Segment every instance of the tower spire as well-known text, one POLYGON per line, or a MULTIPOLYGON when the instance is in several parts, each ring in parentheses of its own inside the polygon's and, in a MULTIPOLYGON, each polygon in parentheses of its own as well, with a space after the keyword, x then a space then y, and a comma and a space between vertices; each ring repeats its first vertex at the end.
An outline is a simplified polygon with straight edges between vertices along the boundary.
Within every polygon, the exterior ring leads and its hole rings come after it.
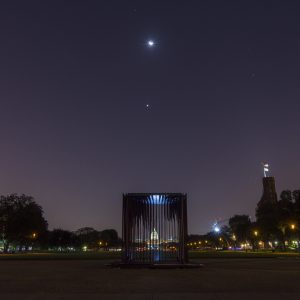
POLYGON ((267 175, 269 171, 269 164, 265 162, 262 163, 263 167, 264 177, 269 177, 267 175))
POLYGON ((275 184, 275 179, 274 177, 269 175, 269 164, 265 162, 262 163, 263 167, 263 174, 264 172, 263 181, 263 194, 260 201, 260 204, 269 203, 276 203, 277 201, 277 196, 275 184))

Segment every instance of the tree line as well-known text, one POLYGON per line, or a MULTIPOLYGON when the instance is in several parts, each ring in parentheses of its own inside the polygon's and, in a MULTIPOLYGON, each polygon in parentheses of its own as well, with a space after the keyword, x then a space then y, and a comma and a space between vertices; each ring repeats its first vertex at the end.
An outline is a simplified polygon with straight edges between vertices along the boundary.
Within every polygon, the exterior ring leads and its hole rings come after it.
POLYGON ((44 212, 41 206, 37 204, 32 196, 24 195, 12 194, 6 196, 0 195, 0 250, 6 253, 10 251, 26 251, 32 249, 40 249, 60 251, 88 250, 107 249, 110 247, 120 247, 121 241, 116 230, 112 229, 107 229, 102 231, 98 231, 90 227, 85 227, 73 232, 61 229, 48 230, 48 223, 44 216, 44 212))
POLYGON ((284 251, 288 249, 299 249, 300 245, 299 241, 300 237, 300 190, 291 191, 285 190, 281 192, 278 202, 258 202, 256 209, 256 220, 251 220, 250 215, 235 215, 228 219, 228 225, 222 226, 218 232, 213 230, 204 235, 190 235, 188 244, 191 249, 208 247, 225 248, 249 248, 253 249, 266 248, 278 249, 284 251))
MULTIPOLYGON (((0 196, 0 250, 7 253, 9 250, 20 251, 25 251, 31 249, 41 249, 59 251, 92 250, 107 249, 113 247, 121 247, 122 242, 118 235, 117 231, 113 229, 107 229, 102 231, 98 231, 90 227, 85 227, 73 232, 67 230, 59 229, 48 230, 48 223, 45 219, 43 210, 41 206, 37 204, 32 196, 25 195, 12 194, 5 196, 0 196)), ((281 249, 282 250, 300 248, 300 190, 291 191, 289 190, 283 190, 280 195, 279 201, 273 202, 259 202, 256 208, 256 220, 252 220, 248 215, 234 215, 228 221, 228 225, 223 226, 217 233, 213 230, 205 235, 190 235, 188 245, 191 249, 198 248, 212 247, 221 248, 250 248, 254 249, 263 248, 281 249)))

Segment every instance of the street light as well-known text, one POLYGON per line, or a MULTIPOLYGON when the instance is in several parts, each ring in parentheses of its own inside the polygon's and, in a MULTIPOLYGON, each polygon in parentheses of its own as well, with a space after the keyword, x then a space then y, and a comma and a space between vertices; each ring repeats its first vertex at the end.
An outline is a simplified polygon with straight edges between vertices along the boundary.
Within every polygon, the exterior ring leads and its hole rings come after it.
POLYGON ((258 234, 258 231, 254 231, 254 234, 257 238, 258 234))
POLYGON ((214 227, 214 231, 217 233, 221 232, 220 231, 220 227, 216 225, 214 227))
POLYGON ((295 228, 295 224, 291 224, 291 226, 290 226, 293 231, 295 228))

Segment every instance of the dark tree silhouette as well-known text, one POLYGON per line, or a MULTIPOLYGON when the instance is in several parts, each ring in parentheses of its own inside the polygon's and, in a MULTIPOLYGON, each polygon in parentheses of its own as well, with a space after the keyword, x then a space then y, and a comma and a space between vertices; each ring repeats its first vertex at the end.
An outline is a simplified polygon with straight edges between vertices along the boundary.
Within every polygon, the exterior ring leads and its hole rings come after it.
POLYGON ((91 227, 85 227, 77 230, 75 233, 78 237, 82 248, 83 247, 85 246, 88 247, 90 249, 94 249, 99 248, 100 236, 100 232, 91 227))
POLYGON ((8 251, 10 244, 20 248, 32 245, 42 238, 46 233, 48 224, 45 218, 44 220, 42 207, 35 202, 33 197, 22 194, 22 195, 13 194, 6 196, 0 196, 0 226, 1 236, 4 247, 4 252, 8 251))
POLYGON ((232 232, 235 236, 238 243, 242 243, 249 239, 250 235, 251 221, 249 216, 247 215, 235 215, 229 219, 229 226, 232 232))
POLYGON ((48 238, 49 247, 53 249, 63 251, 68 250, 68 248, 78 248, 80 245, 79 239, 73 232, 61 229, 53 229, 55 230, 49 232, 49 240, 48 238))
POLYGON ((293 201, 292 192, 288 190, 283 190, 280 196, 280 199, 278 203, 278 226, 281 231, 282 235, 282 238, 283 248, 285 248, 285 244, 284 242, 289 236, 290 230, 290 224, 295 222, 296 216, 295 204, 293 201))
POLYGON ((294 190, 293 193, 293 197, 295 205, 295 208, 299 217, 300 217, 300 190, 294 190))
POLYGON ((265 244, 266 245, 268 245, 268 242, 271 241, 278 239, 279 239, 282 243, 283 239, 279 225, 280 218, 279 211, 279 207, 278 203, 273 203, 268 202, 264 203, 258 203, 258 205, 256 209, 256 215, 257 223, 259 227, 261 230, 261 237, 265 244))
POLYGON ((294 206, 295 206, 293 201, 292 192, 288 190, 284 190, 280 195, 280 200, 278 201, 279 217, 281 222, 287 222, 293 219, 294 217, 295 211, 294 206))
POLYGON ((81 247, 85 246, 91 249, 106 248, 110 246, 117 246, 121 245, 121 242, 118 236, 118 234, 116 230, 112 229, 107 229, 102 231, 98 231, 93 228, 89 227, 85 227, 77 230, 75 233, 78 237, 80 241, 81 247))
POLYGON ((119 239, 117 231, 113 229, 107 229, 102 231, 101 230, 100 237, 101 241, 103 241, 104 242, 106 246, 116 246, 120 245, 120 239, 119 239))

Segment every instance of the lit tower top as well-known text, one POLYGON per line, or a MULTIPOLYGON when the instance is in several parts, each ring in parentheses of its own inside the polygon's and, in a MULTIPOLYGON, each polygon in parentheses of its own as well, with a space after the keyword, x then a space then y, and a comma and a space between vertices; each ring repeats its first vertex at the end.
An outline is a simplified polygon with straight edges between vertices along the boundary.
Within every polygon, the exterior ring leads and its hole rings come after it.
POLYGON ((269 171, 269 164, 264 162, 262 163, 263 167, 264 177, 268 177, 267 174, 269 171))
POLYGON ((269 164, 264 162, 262 163, 264 175, 263 180, 263 194, 259 203, 257 204, 260 205, 266 203, 276 203, 277 201, 277 196, 275 184, 275 179, 274 177, 269 175, 269 164))

